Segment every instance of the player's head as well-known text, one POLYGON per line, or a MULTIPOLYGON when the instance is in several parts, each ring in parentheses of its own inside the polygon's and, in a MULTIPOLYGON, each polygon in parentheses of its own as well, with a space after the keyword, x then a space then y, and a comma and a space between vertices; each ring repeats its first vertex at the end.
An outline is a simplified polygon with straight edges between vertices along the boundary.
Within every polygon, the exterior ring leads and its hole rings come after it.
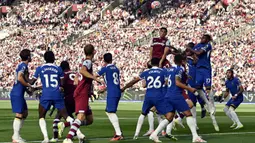
MULTIPOLYGON (((190 42, 184 47, 193 49, 195 45, 193 42, 190 42)), ((186 48, 186 55, 189 56, 193 54, 188 50, 186 48)))
POLYGON ((46 62, 47 63, 54 63, 55 59, 55 56, 53 52, 51 51, 46 51, 44 55, 44 59, 46 62))
POLYGON ((164 38, 167 34, 168 30, 167 32, 167 28, 163 27, 161 27, 159 33, 161 38, 164 38))
POLYGON ((234 77, 234 73, 233 69, 228 69, 227 72, 227 79, 232 79, 234 77))
POLYGON ((66 61, 62 61, 60 65, 60 66, 63 71, 68 70, 70 70, 70 66, 68 62, 66 61))
POLYGON ((112 63, 112 54, 111 53, 108 53, 104 54, 104 62, 107 63, 107 64, 112 63))
POLYGON ((160 59, 158 58, 152 58, 151 61, 151 66, 157 66, 158 68, 160 61, 160 59))
POLYGON ((207 43, 211 41, 212 41, 212 37, 208 34, 204 34, 201 39, 201 43, 207 43))
POLYGON ((176 56, 175 54, 174 61, 176 65, 182 65, 183 63, 183 59, 184 59, 182 55, 181 54, 177 54, 176 56))
POLYGON ((84 52, 86 56, 91 56, 93 59, 93 57, 95 53, 95 49, 93 45, 91 44, 87 44, 84 48, 84 52))
POLYGON ((21 61, 26 61, 31 62, 31 51, 28 49, 24 49, 19 53, 21 54, 19 54, 21 59, 23 60, 21 61))

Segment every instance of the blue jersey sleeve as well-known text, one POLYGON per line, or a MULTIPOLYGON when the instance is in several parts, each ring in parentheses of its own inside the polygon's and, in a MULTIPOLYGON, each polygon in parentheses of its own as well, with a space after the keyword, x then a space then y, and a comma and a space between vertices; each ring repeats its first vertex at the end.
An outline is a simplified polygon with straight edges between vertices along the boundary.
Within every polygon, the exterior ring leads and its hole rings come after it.
POLYGON ((211 44, 208 43, 208 44, 200 49, 204 50, 206 52, 210 51, 211 50, 212 50, 211 44))
POLYGON ((107 67, 104 67, 100 69, 97 73, 100 77, 101 76, 105 74, 107 69, 105 68, 107 67))
POLYGON ((21 66, 19 66, 17 72, 19 73, 23 73, 24 74, 27 69, 28 69, 26 64, 21 64, 21 66))
POLYGON ((63 70, 59 67, 59 76, 60 78, 64 78, 64 74, 63 70))
POLYGON ((176 75, 174 76, 178 77, 182 79, 183 73, 184 70, 181 68, 177 68, 176 71, 176 75))
POLYGON ((241 82, 240 79, 236 78, 236 83, 237 87, 240 87, 241 86, 241 82))
POLYGON ((37 67, 35 72, 33 76, 33 77, 37 79, 39 76, 40 71, 40 67, 37 67))
POLYGON ((145 71, 143 72, 139 75, 140 79, 145 79, 146 77, 146 73, 148 72, 145 71))

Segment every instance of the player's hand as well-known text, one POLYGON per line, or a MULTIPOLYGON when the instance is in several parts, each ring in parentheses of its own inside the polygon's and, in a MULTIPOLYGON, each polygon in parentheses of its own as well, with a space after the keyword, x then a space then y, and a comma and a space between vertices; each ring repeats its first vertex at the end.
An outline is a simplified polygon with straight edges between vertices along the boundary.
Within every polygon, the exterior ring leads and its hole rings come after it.
POLYGON ((235 100, 237 97, 238 96, 232 96, 232 100, 235 100))
POLYGON ((197 89, 191 87, 190 89, 190 93, 191 92, 195 94, 197 90, 197 89))
POLYGON ((64 92, 64 88, 63 87, 59 87, 60 91, 60 92, 64 92))
POLYGON ((96 78, 95 77, 95 81, 99 83, 101 86, 102 82, 100 79, 96 78))

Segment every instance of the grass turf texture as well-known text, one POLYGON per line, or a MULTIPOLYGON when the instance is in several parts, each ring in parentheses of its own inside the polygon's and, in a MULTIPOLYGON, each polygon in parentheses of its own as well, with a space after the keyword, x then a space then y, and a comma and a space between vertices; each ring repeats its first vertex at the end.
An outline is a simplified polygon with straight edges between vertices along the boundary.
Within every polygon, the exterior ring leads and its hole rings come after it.
MULTIPOLYGON (((217 111, 216 116, 218 123, 220 127, 220 132, 216 133, 211 123, 211 120, 208 114, 205 119, 200 119, 200 107, 198 110, 198 125, 200 129, 199 134, 206 140, 210 143, 235 143, 254 142, 255 130, 255 105, 249 104, 243 104, 237 109, 237 113, 241 122, 246 126, 242 129, 236 131, 229 128, 232 123, 232 121, 226 117, 222 110, 224 108, 224 104, 217 104, 217 111)), ((140 114, 141 110, 142 103, 120 103, 118 112, 117 113, 120 120, 120 125, 123 131, 124 135, 126 139, 118 142, 129 143, 147 143, 152 141, 148 140, 148 137, 142 137, 143 133, 145 133, 148 128, 148 122, 146 118, 138 140, 132 140, 135 130, 137 121, 140 114)), ((105 107, 105 103, 101 102, 95 102, 91 104, 94 116, 94 122, 91 126, 85 127, 81 127, 81 131, 86 135, 88 143, 107 143, 114 133, 114 130, 107 117, 104 111, 105 107)), ((41 142, 43 139, 43 137, 39 127, 38 115, 37 111, 38 103, 37 101, 27 101, 29 110, 29 115, 21 131, 21 136, 29 142, 41 142)), ((10 101, 6 100, 7 101, 0 101, 0 143, 7 142, 11 142, 11 137, 13 133, 12 126, 14 115, 11 110, 10 101)), ((179 140, 176 142, 181 143, 190 143, 192 138, 189 131, 188 127, 185 122, 186 129, 182 129, 179 126, 177 131, 173 131, 173 134, 176 135, 179 140)), ((48 116, 46 118, 49 137, 52 137, 52 124, 53 118, 48 116)), ((161 137, 160 139, 164 142, 171 142, 167 139, 161 137)), ((66 135, 69 129, 69 128, 64 131, 64 136, 66 135)), ((155 117, 155 129, 157 125, 157 121, 155 117)), ((78 142, 77 140, 73 142, 78 142)))

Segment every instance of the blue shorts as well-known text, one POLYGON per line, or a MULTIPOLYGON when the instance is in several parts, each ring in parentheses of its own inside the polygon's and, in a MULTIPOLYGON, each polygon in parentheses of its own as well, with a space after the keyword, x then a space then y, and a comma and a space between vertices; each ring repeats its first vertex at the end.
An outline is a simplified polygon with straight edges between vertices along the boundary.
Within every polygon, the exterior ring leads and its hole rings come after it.
POLYGON ((226 105, 229 106, 231 106, 235 108, 236 109, 243 101, 243 96, 241 96, 239 97, 234 100, 232 100, 232 98, 228 101, 226 105))
POLYGON ((203 86, 207 87, 211 87, 212 83, 211 79, 212 81, 212 78, 211 69, 201 68, 197 68, 196 73, 196 87, 202 88, 203 86))
POLYGON ((40 104, 47 112, 49 110, 51 106, 53 106, 57 109, 60 110, 64 108, 65 108, 65 104, 64 99, 51 100, 41 99, 40 100, 40 104))
POLYGON ((144 103, 143 101, 142 113, 145 115, 147 115, 152 107, 155 106, 157 111, 160 115, 165 115, 167 113, 165 109, 166 109, 165 102, 164 103, 164 98, 145 98, 144 103))
POLYGON ((13 113, 19 113, 21 114, 28 110, 26 101, 24 97, 25 96, 12 96, 11 94, 10 98, 11 96, 11 101, 12 109, 13 113))
POLYGON ((167 108, 166 107, 167 112, 172 112, 176 111, 179 112, 183 112, 189 110, 190 110, 190 109, 187 103, 182 95, 181 94, 179 95, 173 95, 176 97, 166 97, 165 100, 167 108))
POLYGON ((106 107, 105 111, 109 113, 116 113, 117 111, 118 106, 120 98, 121 97, 107 97, 107 100, 106 107))

